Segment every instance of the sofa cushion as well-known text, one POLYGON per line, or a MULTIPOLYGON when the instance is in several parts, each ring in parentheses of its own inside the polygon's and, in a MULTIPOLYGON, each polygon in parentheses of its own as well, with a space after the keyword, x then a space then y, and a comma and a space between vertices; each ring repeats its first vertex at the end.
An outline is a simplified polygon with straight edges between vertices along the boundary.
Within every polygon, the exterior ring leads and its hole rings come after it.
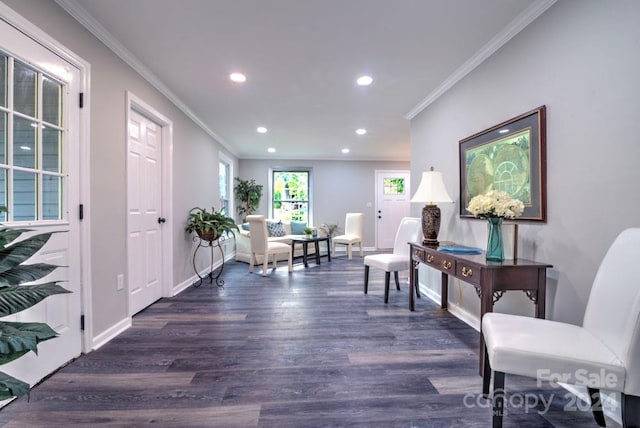
POLYGON ((269 222, 268 220, 267 225, 268 233, 270 237, 281 237, 286 235, 286 232, 284 226, 282 222, 269 222))
POLYGON ((247 222, 241 224, 241 229, 244 230, 249 231, 250 229, 250 224, 247 222))
POLYGON ((296 235, 302 235, 304 234, 304 230, 307 226, 307 223, 303 221, 291 221, 291 234, 296 235))

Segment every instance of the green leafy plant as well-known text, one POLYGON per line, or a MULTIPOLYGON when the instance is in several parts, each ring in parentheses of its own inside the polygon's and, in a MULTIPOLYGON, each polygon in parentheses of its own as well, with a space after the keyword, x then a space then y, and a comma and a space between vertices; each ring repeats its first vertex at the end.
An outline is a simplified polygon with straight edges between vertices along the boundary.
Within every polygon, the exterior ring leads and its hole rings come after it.
MULTIPOLYGON (((45 263, 22 264, 37 253, 49 240, 52 233, 37 234, 20 241, 16 242, 17 237, 30 230, 20 229, 0 228, 0 318, 20 312, 33 306, 51 295, 71 292, 54 282, 37 284, 23 285, 24 283, 37 281, 55 270, 58 266, 45 263)), ((0 365, 6 364, 19 358, 31 351, 37 354, 37 345, 41 342, 57 337, 57 333, 45 323, 33 322, 16 322, 0 321, 0 365)), ((19 397, 28 393, 30 388, 29 384, 0 371, 0 399, 19 397)))
POLYGON ((243 180, 238 177, 235 177, 236 184, 234 188, 235 196, 238 202, 237 207, 238 213, 243 220, 249 215, 253 214, 258 209, 259 203, 263 193, 263 185, 257 184, 254 179, 247 180, 243 180))
POLYGON ((307 235, 311 235, 313 233, 314 229, 310 227, 305 227, 303 230, 304 234, 307 235))
POLYGON ((239 231, 234 219, 225 215, 222 209, 217 211, 212 207, 211 211, 198 207, 194 207, 189 212, 186 229, 186 232, 190 233, 195 232, 203 240, 211 242, 217 239, 225 233, 231 233, 235 238, 235 231, 239 231))

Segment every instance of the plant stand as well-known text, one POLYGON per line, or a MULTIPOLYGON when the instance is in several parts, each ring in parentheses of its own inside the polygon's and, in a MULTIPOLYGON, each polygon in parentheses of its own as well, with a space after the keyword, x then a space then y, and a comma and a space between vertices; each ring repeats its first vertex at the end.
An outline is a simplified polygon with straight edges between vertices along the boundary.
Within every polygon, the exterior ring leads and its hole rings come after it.
POLYGON ((209 283, 212 284, 214 280, 218 287, 224 287, 224 280, 220 279, 220 275, 223 273, 225 259, 224 258, 224 252, 222 244, 226 239, 226 237, 222 236, 212 241, 208 241, 196 236, 193 240, 199 242, 194 251, 192 263, 195 272, 199 279, 192 285, 195 287, 199 287, 203 282, 204 278, 209 277, 209 283), (196 265, 196 260, 198 252, 202 248, 210 248, 210 270, 208 274, 204 276, 201 276, 196 265), (214 269, 214 247, 218 248, 221 255, 221 265, 219 269, 214 269), (216 272, 214 277, 215 270, 216 272))

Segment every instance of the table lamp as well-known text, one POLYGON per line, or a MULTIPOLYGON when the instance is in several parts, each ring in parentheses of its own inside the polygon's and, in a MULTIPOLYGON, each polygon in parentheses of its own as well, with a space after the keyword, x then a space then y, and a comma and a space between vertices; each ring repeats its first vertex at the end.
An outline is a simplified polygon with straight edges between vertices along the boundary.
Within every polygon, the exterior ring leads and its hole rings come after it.
POLYGON ((423 207, 422 214, 422 228, 424 239, 423 244, 427 246, 436 246, 440 245, 437 239, 440 226, 440 221, 441 213, 437 203, 449 203, 453 202, 444 185, 441 172, 436 172, 432 166, 430 171, 423 172, 420 184, 416 192, 409 202, 421 202, 427 204, 423 207))

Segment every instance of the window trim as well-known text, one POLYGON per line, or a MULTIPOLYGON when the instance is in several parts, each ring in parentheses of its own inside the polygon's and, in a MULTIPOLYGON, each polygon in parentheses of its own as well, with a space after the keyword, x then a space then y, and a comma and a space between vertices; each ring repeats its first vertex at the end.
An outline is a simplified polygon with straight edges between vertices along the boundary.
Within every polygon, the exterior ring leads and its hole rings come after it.
POLYGON ((273 199, 274 184, 273 179, 275 172, 303 172, 308 173, 308 225, 313 225, 313 167, 269 167, 268 187, 269 191, 268 198, 268 213, 272 219, 274 214, 273 199))
MULTIPOLYGON (((234 174, 234 163, 232 159, 223 152, 219 151, 218 167, 220 163, 224 163, 228 165, 228 189, 227 189, 229 201, 229 206, 228 204, 229 211, 226 215, 230 217, 235 218, 236 213, 235 210, 234 174)), ((219 192, 219 181, 220 173, 218 168, 218 192, 219 192)), ((221 199, 220 195, 218 195, 218 201, 222 200, 221 199)))

